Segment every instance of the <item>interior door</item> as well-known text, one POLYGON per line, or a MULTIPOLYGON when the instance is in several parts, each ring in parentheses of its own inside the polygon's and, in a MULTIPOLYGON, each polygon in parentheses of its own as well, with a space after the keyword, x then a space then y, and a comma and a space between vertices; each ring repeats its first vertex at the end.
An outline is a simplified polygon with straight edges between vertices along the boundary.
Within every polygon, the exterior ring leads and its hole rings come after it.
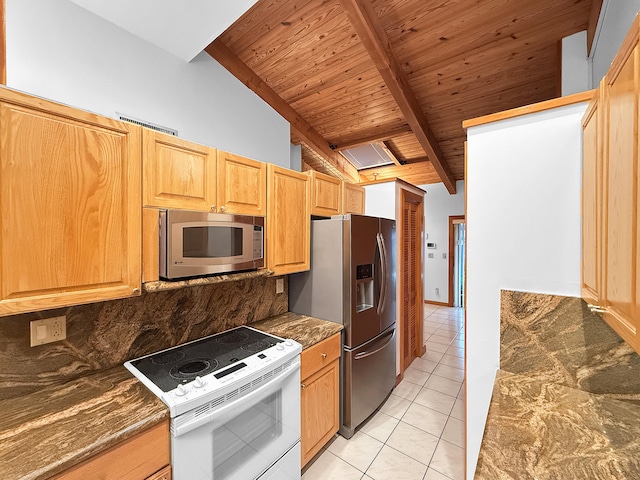
POLYGON ((401 319, 400 323, 401 339, 401 358, 402 370, 406 369, 415 358, 421 356, 423 352, 422 331, 422 288, 421 275, 422 257, 421 246, 423 207, 423 197, 405 191, 402 198, 401 282, 401 319))

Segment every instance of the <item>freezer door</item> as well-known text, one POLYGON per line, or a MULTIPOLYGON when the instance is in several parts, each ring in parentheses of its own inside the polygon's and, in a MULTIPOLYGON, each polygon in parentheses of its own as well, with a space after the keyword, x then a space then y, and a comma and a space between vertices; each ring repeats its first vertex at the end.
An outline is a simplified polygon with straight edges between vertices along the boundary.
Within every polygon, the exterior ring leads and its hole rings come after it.
POLYGON ((387 329, 396 322, 396 234, 395 221, 381 218, 380 223, 381 255, 380 253, 381 261, 384 265, 384 276, 380 290, 381 292, 379 315, 380 315, 380 330, 383 331, 387 329))
POLYGON ((380 317, 376 307, 376 280, 381 273, 376 265, 377 245, 377 239, 379 231, 379 218, 356 215, 349 215, 345 221, 349 239, 350 263, 350 280, 345 282, 345 287, 351 290, 350 318, 345 322, 345 345, 350 348, 360 345, 375 337, 381 332, 380 325, 380 317))
POLYGON ((356 428, 378 408, 395 386, 396 339, 394 326, 355 350, 344 350, 344 377, 342 407, 342 424, 339 433, 346 438, 351 438, 356 428))

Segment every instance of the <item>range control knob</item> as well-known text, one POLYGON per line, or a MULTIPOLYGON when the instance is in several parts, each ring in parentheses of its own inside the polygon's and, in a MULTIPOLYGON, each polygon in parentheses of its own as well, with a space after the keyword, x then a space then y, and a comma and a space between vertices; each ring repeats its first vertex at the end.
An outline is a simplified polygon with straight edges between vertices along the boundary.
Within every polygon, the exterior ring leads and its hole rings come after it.
POLYGON ((205 386, 207 382, 200 377, 198 375, 193 382, 194 387, 199 388, 201 388, 205 386))
POLYGON ((289 340, 287 340, 284 342, 287 347, 289 347, 293 346, 293 342, 289 340))
POLYGON ((176 395, 179 396, 183 396, 187 394, 189 390, 183 385, 181 384, 177 386, 176 391, 176 395))
POLYGON ((283 343, 278 343, 276 346, 276 350, 282 351, 283 349, 284 351, 284 345, 281 344, 283 343))

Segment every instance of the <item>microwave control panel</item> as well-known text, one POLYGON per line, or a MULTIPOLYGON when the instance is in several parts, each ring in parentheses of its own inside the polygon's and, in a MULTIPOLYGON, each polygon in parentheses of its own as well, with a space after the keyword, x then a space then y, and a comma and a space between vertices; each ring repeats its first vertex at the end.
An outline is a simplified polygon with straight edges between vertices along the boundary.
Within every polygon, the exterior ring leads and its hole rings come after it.
POLYGON ((263 231, 263 227, 255 225, 254 224, 253 243, 253 258, 255 259, 264 258, 263 250, 264 240, 263 231))

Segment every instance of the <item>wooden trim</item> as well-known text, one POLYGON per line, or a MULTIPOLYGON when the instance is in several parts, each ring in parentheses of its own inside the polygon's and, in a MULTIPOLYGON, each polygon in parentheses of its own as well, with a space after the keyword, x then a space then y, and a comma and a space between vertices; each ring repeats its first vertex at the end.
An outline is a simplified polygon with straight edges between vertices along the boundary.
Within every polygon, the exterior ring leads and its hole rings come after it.
POLYGON ((597 26, 600 16, 603 4, 603 0, 592 0, 591 7, 590 16, 587 29, 587 55, 591 57, 591 52, 595 36, 597 26))
POLYGON ((396 376, 395 386, 396 386, 402 381, 404 377, 403 373, 401 373, 396 376))
POLYGON ((398 129, 375 135, 367 137, 362 138, 348 143, 339 145, 334 151, 340 151, 348 149, 367 144, 385 141, 400 136, 412 133, 411 128, 407 125, 398 129))
POLYGON ((455 195, 456 185, 454 177, 448 165, 444 159, 443 153, 420 105, 412 90, 401 66, 394 54, 386 33, 382 27, 370 1, 366 0, 339 0, 368 53, 420 144, 429 158, 438 175, 450 193, 455 195))
POLYGON ((454 287, 454 256, 455 245, 454 238, 454 225, 462 222, 456 222, 456 220, 464 220, 466 216, 462 215, 456 215, 454 216, 449 216, 449 239, 448 270, 448 306, 453 307, 454 305, 453 287, 454 287))
POLYGON ((208 45, 205 49, 207 53, 273 108, 289 122, 291 126, 307 145, 327 161, 347 178, 356 183, 359 179, 357 169, 340 155, 331 149, 327 140, 321 135, 296 111, 289 105, 227 47, 218 39, 208 45))
POLYGON ((590 101, 596 93, 597 89, 587 91, 574 94, 529 105, 508 110, 464 121, 461 125, 464 129, 520 116, 544 111, 559 107, 590 101))
POLYGON ((640 34, 640 16, 637 16, 629 30, 621 46, 617 52, 611 64, 609 69, 604 77, 610 86, 617 78, 622 69, 625 65, 628 58, 632 53, 632 51, 638 43, 640 34))
POLYGON ((6 13, 6 4, 5 0, 0 0, 0 84, 6 85, 6 13))
POLYGON ((424 300, 424 304, 427 304, 439 306, 451 306, 446 302, 440 302, 429 300, 424 300))
POLYGON ((562 97, 562 80, 563 76, 562 65, 562 39, 557 41, 556 56, 557 54, 556 63, 556 97, 562 97))
POLYGON ((593 115, 597 110, 599 95, 595 95, 594 97, 589 104, 586 111, 585 112, 582 119, 582 127, 584 128, 593 115))

